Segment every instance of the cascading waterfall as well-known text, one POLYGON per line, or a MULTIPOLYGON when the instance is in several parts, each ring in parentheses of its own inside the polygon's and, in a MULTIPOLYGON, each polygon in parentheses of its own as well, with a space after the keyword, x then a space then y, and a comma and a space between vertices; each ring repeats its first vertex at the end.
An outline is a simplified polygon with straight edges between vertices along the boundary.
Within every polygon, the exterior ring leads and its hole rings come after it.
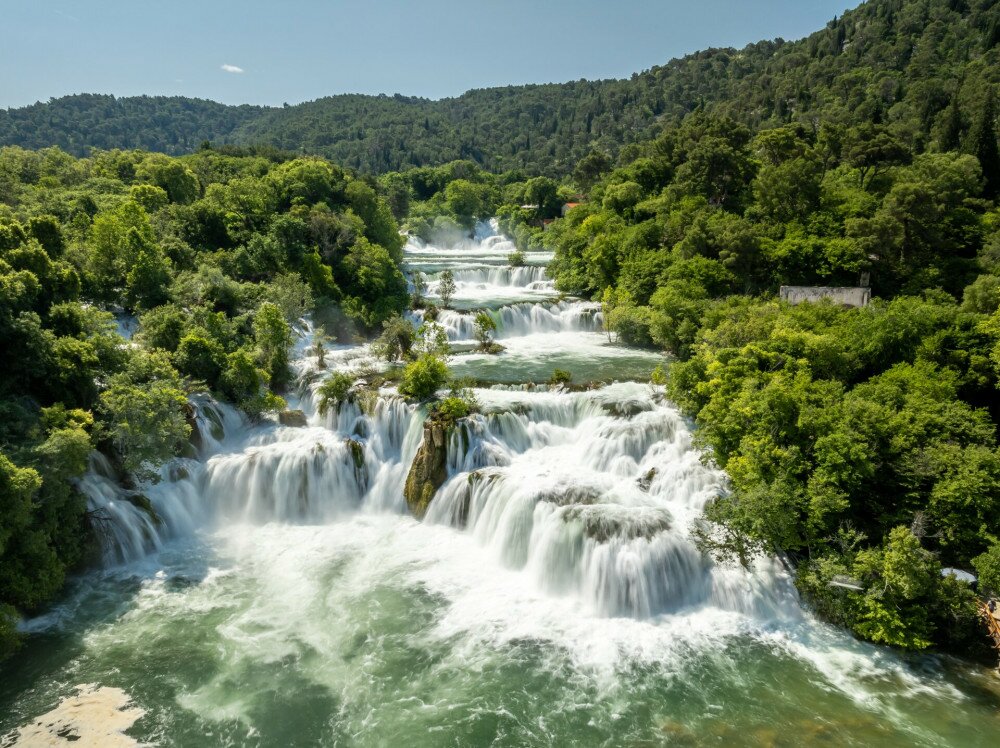
POLYGON ((439 272, 451 268, 456 278, 454 309, 440 310, 438 320, 456 343, 473 339, 473 309, 492 314, 506 352, 454 354, 451 369, 485 384, 473 390, 481 410, 448 431, 447 476, 420 523, 408 515, 402 489, 424 433, 427 408, 406 402, 393 388, 368 385, 368 373, 380 366, 366 346, 326 346, 325 369, 313 355, 311 325, 301 323, 292 359, 298 386, 286 397, 297 418, 253 423, 207 396, 191 399, 192 452, 163 466, 158 483, 126 489, 100 454, 79 484, 102 535, 107 571, 81 579, 63 607, 24 625, 44 633, 44 657, 0 680, 0 735, 46 711, 65 696, 67 671, 81 682, 123 688, 148 712, 133 733, 147 744, 541 744, 776 744, 785 736, 837 745, 980 745, 992 740, 987 682, 946 675, 937 659, 912 668, 894 655, 859 643, 802 612, 788 577, 778 563, 763 559, 750 571, 716 565, 697 551, 690 530, 706 503, 727 488, 724 474, 704 463, 684 420, 658 387, 625 379, 644 379, 661 358, 616 347, 603 333, 599 304, 554 298, 543 253, 530 253, 526 267, 506 266, 514 244, 497 234, 496 224, 479 224, 474 237, 444 247, 408 241, 406 263, 427 275, 433 297, 439 272), (317 390, 331 370, 357 376, 357 393, 321 414, 317 390), (554 367, 571 369, 576 388, 531 384, 548 381, 554 367))
MULTIPOLYGON (((580 332, 599 332, 603 323, 603 317, 599 306, 589 302, 563 301, 550 303, 517 303, 489 312, 497 324, 496 338, 501 339, 517 338, 539 333, 580 332)), ((435 321, 443 327, 452 342, 473 341, 475 330, 475 314, 446 309, 439 311, 435 321)), ((424 312, 419 310, 412 314, 417 324, 423 322, 424 312)))
POLYGON ((714 566, 694 547, 687 529, 704 505, 723 488, 724 475, 703 465, 679 414, 662 400, 662 393, 648 385, 621 384, 590 392, 483 390, 476 393, 486 412, 453 434, 449 447, 450 478, 430 507, 426 521, 465 526, 480 542, 493 548, 505 565, 526 570, 548 594, 579 594, 599 615, 643 618, 705 604, 763 618, 797 615, 794 593, 776 566, 762 562, 754 574, 714 566))

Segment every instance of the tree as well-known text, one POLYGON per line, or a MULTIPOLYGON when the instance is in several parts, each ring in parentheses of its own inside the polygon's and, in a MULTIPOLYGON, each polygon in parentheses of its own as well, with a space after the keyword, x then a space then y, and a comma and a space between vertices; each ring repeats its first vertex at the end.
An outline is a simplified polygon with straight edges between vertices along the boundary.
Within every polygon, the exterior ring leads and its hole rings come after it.
POLYGON ((170 269, 168 263, 157 246, 144 237, 134 228, 129 228, 124 250, 132 259, 126 276, 125 299, 132 309, 149 309, 157 306, 167 301, 170 278, 170 269))
POLYGON ((449 307, 456 289, 456 285, 453 272, 450 270, 445 270, 441 273, 438 288, 438 293, 442 305, 445 309, 449 307))
POLYGON ((850 130, 844 146, 843 157, 850 165, 858 170, 861 188, 868 186, 875 177, 889 167, 908 163, 912 157, 908 148, 884 126, 874 125, 867 125, 850 130))
POLYGON ((180 341, 174 359, 179 372, 193 379, 205 382, 209 387, 214 388, 217 384, 226 362, 226 354, 222 344, 210 337, 205 330, 190 330, 180 341))
POLYGON ((956 151, 960 148, 963 128, 962 114, 959 103, 959 89, 952 96, 948 107, 945 113, 938 142, 939 150, 944 151, 956 151))
POLYGON ((266 301, 258 309, 254 316, 253 327, 259 362, 267 374, 273 391, 282 388, 287 384, 290 374, 288 366, 288 353, 292 342, 291 329, 278 306, 266 301))
POLYGON ((256 358, 250 350, 241 348, 227 356, 226 367, 220 379, 220 389, 227 398, 241 408, 252 418, 256 419, 266 412, 278 410, 284 407, 284 402, 281 398, 266 390, 268 379, 268 372, 258 366, 256 358))
POLYGON ((445 190, 445 204, 450 212, 461 226, 471 229, 475 224, 476 220, 483 215, 485 211, 484 192, 482 186, 464 179, 458 179, 449 183, 445 190))
POLYGON ((419 355, 430 354, 443 359, 447 359, 451 352, 447 331, 440 324, 427 318, 417 331, 414 349, 419 355))
POLYGON ((499 352, 503 348, 494 341, 493 336, 497 328, 496 322, 492 316, 486 311, 479 311, 475 316, 474 322, 475 326, 475 337, 479 344, 479 349, 484 352, 493 353, 499 352))
POLYGON ((611 169, 612 163, 611 159, 605 152, 594 150, 578 162, 573 173, 574 180, 582 190, 589 191, 599 178, 611 169))
POLYGON ((986 552, 974 558, 972 562, 977 572, 980 590, 991 591, 996 595, 1000 595, 1000 542, 994 542, 986 552))
POLYGON ((411 281, 413 289, 411 300, 411 305, 415 310, 423 307, 425 303, 425 296, 427 292, 427 283, 423 273, 419 271, 415 271, 411 277, 411 281))
POLYGON ((157 154, 150 154, 136 170, 136 177, 141 180, 146 181, 165 191, 171 202, 185 204, 193 202, 199 196, 200 186, 194 173, 179 161, 157 154))
POLYGON ((406 359, 410 354, 413 347, 415 331, 410 321, 397 314, 383 322, 383 332, 372 345, 373 353, 389 362, 394 362, 406 359))
POLYGON ((190 435, 190 427, 185 419, 184 411, 187 401, 182 390, 173 382, 161 379, 140 383, 133 383, 126 377, 118 376, 100 397, 100 409, 105 418, 108 434, 121 458, 123 468, 140 481, 157 481, 159 477, 156 471, 161 464, 177 453, 180 446, 190 435))
POLYGON ((1000 148, 998 148, 996 130, 995 95, 990 88, 970 130, 968 138, 970 151, 979 161, 985 181, 983 193, 987 198, 994 199, 1000 192, 1000 148))

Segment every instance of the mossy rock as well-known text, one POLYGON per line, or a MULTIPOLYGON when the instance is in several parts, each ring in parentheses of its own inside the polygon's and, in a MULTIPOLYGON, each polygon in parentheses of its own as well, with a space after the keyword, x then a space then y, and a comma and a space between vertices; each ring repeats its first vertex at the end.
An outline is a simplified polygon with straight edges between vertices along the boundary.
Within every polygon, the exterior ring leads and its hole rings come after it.
POLYGON ((620 418, 631 418, 643 412, 647 412, 653 410, 652 405, 646 402, 638 400, 631 400, 627 401, 606 403, 602 404, 603 410, 610 415, 620 418))
POLYGON ((603 492, 592 486, 580 485, 573 485, 545 491, 538 495, 538 501, 550 503, 559 506, 571 506, 592 505, 598 502, 603 492))
POLYGON ((661 533, 671 529, 671 517, 668 512, 655 510, 638 512, 614 510, 611 505, 587 506, 578 505, 570 508, 564 515, 565 521, 579 521, 582 525, 583 532, 586 537, 599 543, 604 543, 614 539, 629 541, 643 538, 648 540, 661 533))
POLYGON ((447 446, 449 429, 445 425, 429 420, 424 425, 423 439, 408 473, 404 488, 404 496, 408 506, 415 517, 422 520, 436 492, 447 479, 447 446))
POLYGON ((295 427, 303 427, 307 426, 307 419, 305 413, 301 410, 284 410, 279 413, 278 419, 280 424, 284 426, 295 427))
POLYGON ((360 442, 351 438, 344 440, 351 454, 352 460, 356 470, 361 470, 365 464, 365 454, 364 445, 360 442))
POLYGON ((637 480, 638 487, 646 493, 649 489, 658 472, 657 468, 651 468, 637 480))
POLYGON ((162 518, 158 515, 149 498, 143 494, 137 493, 133 493, 124 495, 125 499, 134 506, 147 514, 154 526, 159 527, 164 524, 162 518))

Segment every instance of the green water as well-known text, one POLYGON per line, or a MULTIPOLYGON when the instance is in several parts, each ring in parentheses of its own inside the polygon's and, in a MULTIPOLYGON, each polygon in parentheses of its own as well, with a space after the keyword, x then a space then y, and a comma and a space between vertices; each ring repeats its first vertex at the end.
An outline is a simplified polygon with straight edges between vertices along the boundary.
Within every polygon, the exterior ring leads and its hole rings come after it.
POLYGON ((0 694, 0 733, 50 709, 79 682, 121 687, 148 712, 129 733, 141 741, 180 746, 405 745, 988 745, 1000 734, 999 687, 991 674, 924 658, 908 666, 875 649, 853 646, 834 631, 806 622, 787 631, 712 631, 712 615, 694 616, 684 623, 593 620, 573 602, 545 599, 521 589, 517 574, 498 568, 485 549, 447 528, 422 526, 406 518, 358 517, 330 527, 235 527, 173 549, 141 568, 81 579, 55 622, 4 668, 0 694), (801 656, 803 646, 815 649, 813 662, 801 656))

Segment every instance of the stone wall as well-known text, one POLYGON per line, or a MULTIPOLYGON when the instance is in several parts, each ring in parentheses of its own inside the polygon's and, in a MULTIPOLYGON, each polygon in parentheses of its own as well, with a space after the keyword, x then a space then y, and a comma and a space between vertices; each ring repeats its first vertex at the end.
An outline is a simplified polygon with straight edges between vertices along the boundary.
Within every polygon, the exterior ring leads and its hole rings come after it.
POLYGON ((871 288, 859 287, 818 287, 796 286, 781 286, 780 291, 780 299, 794 305, 804 302, 816 302, 822 299, 829 299, 838 304, 849 307, 866 307, 871 299, 871 288))

